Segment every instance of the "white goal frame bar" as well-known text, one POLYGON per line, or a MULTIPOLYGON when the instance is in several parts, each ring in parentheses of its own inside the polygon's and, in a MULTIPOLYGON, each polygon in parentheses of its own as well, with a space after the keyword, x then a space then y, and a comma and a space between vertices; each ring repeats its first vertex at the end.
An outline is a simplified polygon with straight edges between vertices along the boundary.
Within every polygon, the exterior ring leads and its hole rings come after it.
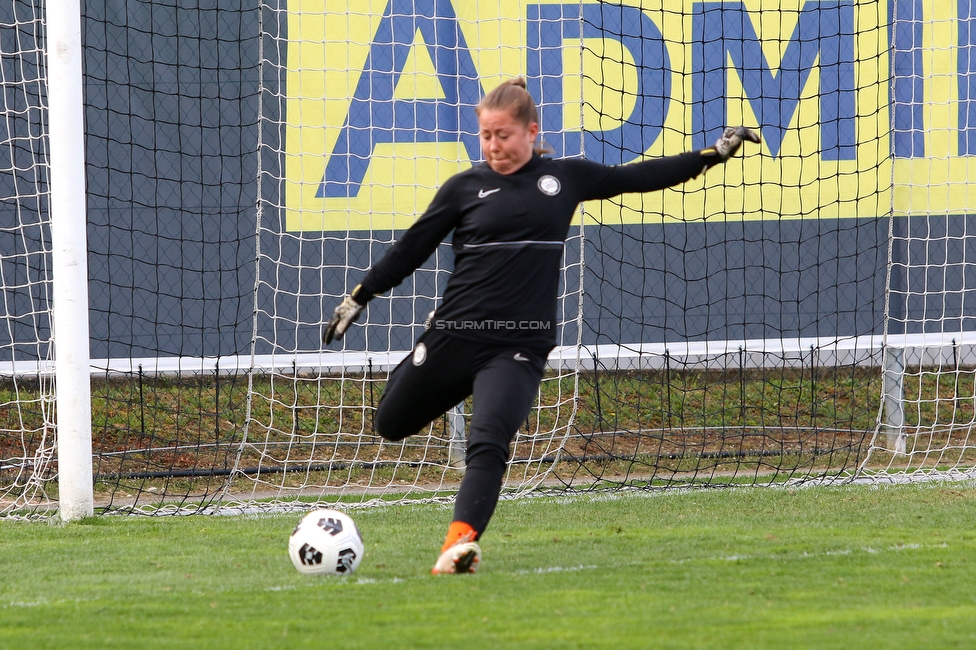
POLYGON ((50 163, 50 206, 51 218, 53 329, 52 341, 57 362, 55 372, 59 507, 61 520, 68 521, 94 515, 92 450, 89 319, 84 119, 80 0, 61 0, 56 9, 50 3, 46 12, 48 79, 50 163))
MULTIPOLYGON (((938 366, 954 362, 958 365, 976 367, 976 332, 947 332, 904 335, 882 335, 839 338, 815 337, 792 339, 752 339, 740 340, 557 346, 549 355, 547 367, 554 370, 665 370, 669 363, 686 370, 717 370, 741 367, 745 369, 807 366, 827 367, 844 366, 877 367, 882 365, 882 350, 900 350, 904 366, 938 366)), ((246 372, 296 372, 300 374, 333 374, 392 370, 411 350, 385 352, 333 351, 211 357, 161 357, 88 359, 88 374, 93 377, 129 375, 141 372, 146 375, 231 374, 246 372)), ((55 375, 54 361, 0 361, 0 377, 34 377, 55 375)))

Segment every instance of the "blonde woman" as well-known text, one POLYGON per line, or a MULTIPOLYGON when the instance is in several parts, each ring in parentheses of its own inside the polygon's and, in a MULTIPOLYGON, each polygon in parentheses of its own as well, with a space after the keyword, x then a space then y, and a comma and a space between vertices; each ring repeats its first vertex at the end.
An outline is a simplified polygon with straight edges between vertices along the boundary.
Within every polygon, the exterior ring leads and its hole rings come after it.
POLYGON ((451 407, 473 395, 473 410, 467 435, 466 470, 455 501, 454 515, 433 574, 474 573, 481 559, 480 540, 497 505, 512 439, 527 415, 537 394, 549 351, 555 346, 557 294, 564 243, 579 202, 613 197, 622 193, 660 190, 686 181, 732 156, 744 140, 759 142, 759 136, 744 127, 728 128, 712 148, 625 165, 609 166, 582 159, 554 159, 543 157, 536 144, 539 131, 536 105, 520 78, 496 86, 476 107, 484 161, 444 182, 425 213, 367 273, 358 286, 338 306, 322 337, 326 344, 341 337, 372 297, 392 289, 423 264, 451 231, 455 265, 441 301, 411 354, 392 372, 374 418, 377 432, 388 440, 399 441, 421 430, 451 407))

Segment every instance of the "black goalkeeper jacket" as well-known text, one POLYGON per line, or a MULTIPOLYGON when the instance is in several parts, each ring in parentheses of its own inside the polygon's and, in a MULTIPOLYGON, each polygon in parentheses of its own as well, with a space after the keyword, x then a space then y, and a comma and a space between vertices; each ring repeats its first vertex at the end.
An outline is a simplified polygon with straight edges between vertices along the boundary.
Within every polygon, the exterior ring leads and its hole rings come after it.
POLYGON ((623 193, 657 191, 686 181, 700 174, 707 164, 699 151, 619 166, 609 166, 582 159, 550 159, 537 155, 511 175, 498 174, 485 162, 452 176, 438 191, 426 211, 367 273, 354 297, 361 303, 394 287, 423 264, 452 230, 455 264, 442 299, 428 327, 471 340, 530 349, 550 349, 556 342, 556 313, 563 248, 574 215, 581 201, 609 198, 623 193))

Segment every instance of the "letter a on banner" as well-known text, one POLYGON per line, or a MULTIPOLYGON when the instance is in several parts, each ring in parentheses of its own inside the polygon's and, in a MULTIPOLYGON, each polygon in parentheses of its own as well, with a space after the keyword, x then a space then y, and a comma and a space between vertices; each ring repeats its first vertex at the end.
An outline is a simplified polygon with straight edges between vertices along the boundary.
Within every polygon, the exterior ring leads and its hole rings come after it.
POLYGON ((479 78, 450 0, 390 0, 376 31, 341 132, 327 164, 316 198, 357 196, 375 147, 379 143, 407 142, 462 142, 471 160, 481 159, 477 121, 473 110, 483 95, 479 78), (394 98, 395 89, 406 64, 418 33, 426 46, 443 96, 436 98, 407 100, 394 98))

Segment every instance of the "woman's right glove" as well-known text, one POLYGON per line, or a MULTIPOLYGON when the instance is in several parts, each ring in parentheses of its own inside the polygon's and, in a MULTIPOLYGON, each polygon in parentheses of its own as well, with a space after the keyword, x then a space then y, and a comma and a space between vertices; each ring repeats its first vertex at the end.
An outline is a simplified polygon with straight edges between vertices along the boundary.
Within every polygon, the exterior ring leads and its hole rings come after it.
POLYGON ((351 324, 357 320, 365 307, 365 303, 362 304, 353 297, 358 297, 360 287, 358 285, 351 294, 345 297, 343 301, 335 308, 333 315, 322 334, 322 340, 325 345, 329 345, 334 340, 341 340, 351 324))

